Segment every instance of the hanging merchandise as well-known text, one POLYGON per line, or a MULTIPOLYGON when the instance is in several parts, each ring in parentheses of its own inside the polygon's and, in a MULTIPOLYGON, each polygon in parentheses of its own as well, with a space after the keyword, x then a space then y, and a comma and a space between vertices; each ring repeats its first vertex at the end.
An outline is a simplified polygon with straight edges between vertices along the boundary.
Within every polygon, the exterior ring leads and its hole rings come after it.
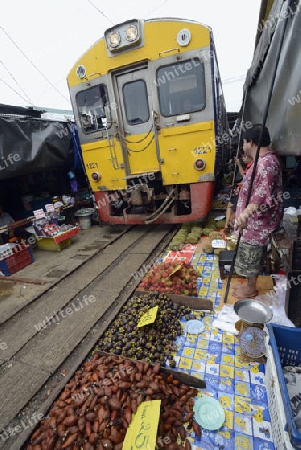
POLYGON ((70 171, 69 170, 68 174, 70 181, 71 192, 74 193, 78 192, 78 183, 75 177, 75 176, 74 172, 70 171))
MULTIPOLYGON (((86 179, 86 183, 88 187, 89 198, 92 200, 94 208, 97 212, 98 206, 96 202, 95 197, 90 185, 90 182, 87 176, 84 163, 82 156, 82 151, 81 146, 79 141, 78 132, 77 126, 74 124, 72 128, 70 130, 71 134, 71 138, 73 142, 74 148, 74 168, 81 168, 84 174, 86 179)), ((75 183, 77 183, 75 179, 74 180, 70 179, 70 183, 71 189, 77 188, 75 183), (74 184, 73 182, 73 188, 72 185, 72 181, 73 181, 75 180, 74 184)), ((99 223, 100 221, 98 214, 97 213, 98 221, 99 223)), ((70 171, 68 175, 71 174, 74 172, 70 171)), ((78 192, 78 188, 76 191, 71 191, 74 192, 78 192)))

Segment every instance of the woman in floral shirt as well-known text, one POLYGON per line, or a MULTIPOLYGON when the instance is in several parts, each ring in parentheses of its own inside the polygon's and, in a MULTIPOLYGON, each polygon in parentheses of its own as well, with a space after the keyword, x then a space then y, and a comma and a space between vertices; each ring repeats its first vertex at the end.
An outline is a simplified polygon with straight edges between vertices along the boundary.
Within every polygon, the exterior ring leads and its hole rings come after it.
MULTIPOLYGON (((247 206, 247 201, 254 165, 248 170, 239 194, 235 218, 235 230, 241 234, 234 270, 237 274, 246 278, 248 283, 235 285, 233 289, 233 295, 238 298, 256 297, 256 284, 266 253, 267 246, 272 232, 278 227, 283 215, 282 176, 281 167, 278 159, 274 152, 269 149, 270 141, 270 136, 266 126, 263 131, 254 181, 251 190, 251 196, 247 206)), ((262 125, 254 125, 244 133, 243 146, 243 151, 254 159, 257 151, 262 125)))

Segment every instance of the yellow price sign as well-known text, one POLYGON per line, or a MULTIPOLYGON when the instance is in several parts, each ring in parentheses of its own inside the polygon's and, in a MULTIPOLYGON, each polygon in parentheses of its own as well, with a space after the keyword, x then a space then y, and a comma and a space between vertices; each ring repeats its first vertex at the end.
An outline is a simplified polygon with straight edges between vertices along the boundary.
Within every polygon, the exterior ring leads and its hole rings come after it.
POLYGON ((173 271, 168 275, 168 279, 169 278, 179 271, 182 267, 182 265, 180 264, 178 265, 177 265, 173 271))
POLYGON ((142 327, 146 325, 154 322, 156 318, 157 312, 159 307, 158 305, 150 309, 144 314, 142 316, 139 320, 137 327, 142 327))
POLYGON ((155 450, 156 446, 156 439, 158 426, 160 415, 160 410, 161 400, 152 400, 150 401, 146 401, 140 404, 127 430, 122 449, 125 450, 155 450))

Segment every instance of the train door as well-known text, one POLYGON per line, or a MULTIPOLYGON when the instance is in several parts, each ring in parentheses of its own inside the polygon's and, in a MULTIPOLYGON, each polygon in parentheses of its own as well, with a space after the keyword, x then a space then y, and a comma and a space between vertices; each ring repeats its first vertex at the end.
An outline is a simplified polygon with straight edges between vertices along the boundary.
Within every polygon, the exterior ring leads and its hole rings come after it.
POLYGON ((214 109, 212 89, 212 75, 210 61, 207 56, 209 49, 205 48, 197 51, 192 51, 182 55, 181 60, 175 55, 154 61, 154 69, 156 73, 156 83, 160 112, 160 133, 158 133, 158 139, 162 164, 162 178, 165 185, 184 184, 203 182, 214 182, 215 148, 214 121, 214 109))
POLYGON ((119 122, 120 136, 120 142, 123 149, 125 167, 127 178, 141 174, 158 172, 160 169, 160 164, 156 144, 153 115, 152 92, 150 84, 148 69, 145 65, 129 71, 125 73, 113 75, 115 79, 116 93, 118 108, 117 113, 119 122))

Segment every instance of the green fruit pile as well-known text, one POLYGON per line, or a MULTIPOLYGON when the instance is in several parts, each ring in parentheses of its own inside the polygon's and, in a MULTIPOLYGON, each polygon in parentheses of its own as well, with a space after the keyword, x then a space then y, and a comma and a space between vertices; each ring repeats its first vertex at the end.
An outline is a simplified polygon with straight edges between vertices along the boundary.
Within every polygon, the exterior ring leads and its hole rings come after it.
POLYGON ((218 229, 222 229, 225 228, 226 221, 225 219, 222 219, 215 221, 217 230, 218 229))
POLYGON ((169 249, 176 251, 180 250, 186 244, 197 244, 202 236, 202 226, 197 223, 190 223, 188 222, 183 225, 173 238, 169 245, 169 249))

